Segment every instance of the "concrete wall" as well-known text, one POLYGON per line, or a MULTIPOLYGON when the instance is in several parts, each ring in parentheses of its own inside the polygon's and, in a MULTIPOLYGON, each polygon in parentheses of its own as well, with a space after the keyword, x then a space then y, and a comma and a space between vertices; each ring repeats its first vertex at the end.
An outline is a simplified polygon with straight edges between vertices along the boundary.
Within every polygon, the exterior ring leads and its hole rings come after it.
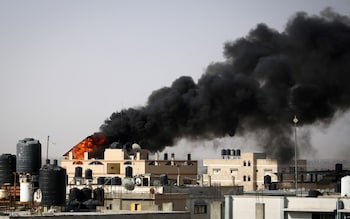
POLYGON ((249 218, 256 218, 258 214, 260 219, 264 218, 273 219, 283 219, 284 197, 273 196, 267 197, 269 196, 232 196, 232 219, 249 218), (263 205, 263 210, 262 208, 263 205))

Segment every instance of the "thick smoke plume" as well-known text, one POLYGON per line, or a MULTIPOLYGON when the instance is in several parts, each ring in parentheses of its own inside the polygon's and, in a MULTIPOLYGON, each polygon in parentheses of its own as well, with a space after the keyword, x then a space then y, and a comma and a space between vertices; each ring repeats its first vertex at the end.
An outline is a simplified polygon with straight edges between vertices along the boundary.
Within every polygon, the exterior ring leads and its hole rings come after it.
POLYGON ((259 24, 244 37, 226 43, 224 49, 225 61, 209 65, 206 71, 196 84, 191 77, 183 76, 174 81, 170 87, 165 87, 155 91, 150 95, 147 104, 143 107, 126 109, 112 114, 101 127, 101 131, 106 135, 112 137, 121 143, 135 142, 152 151, 162 150, 166 146, 174 145, 179 138, 208 139, 218 137, 250 134, 254 133, 260 144, 270 156, 288 160, 293 157, 294 150, 293 129, 293 118, 296 114, 300 120, 299 125, 330 121, 337 111, 346 111, 350 105, 350 22, 348 17, 340 15, 327 8, 318 16, 310 16, 305 13, 298 13, 291 18, 283 32, 279 32, 263 24, 259 24))

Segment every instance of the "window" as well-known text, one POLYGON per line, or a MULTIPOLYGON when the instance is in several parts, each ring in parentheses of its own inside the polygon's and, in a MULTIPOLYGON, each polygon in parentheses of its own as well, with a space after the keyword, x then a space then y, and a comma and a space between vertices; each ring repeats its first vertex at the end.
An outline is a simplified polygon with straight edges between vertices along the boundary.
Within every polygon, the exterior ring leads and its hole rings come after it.
POLYGON ((194 214, 206 214, 207 212, 207 205, 205 204, 195 204, 194 207, 194 214))
POLYGON ((243 176, 243 181, 246 181, 246 176, 243 176))
POLYGON ((246 166, 246 161, 243 161, 243 166, 246 166))
POLYGON ((248 177, 248 181, 251 181, 251 179, 249 175, 248 177))
POLYGON ((94 162, 90 162, 89 165, 103 165, 103 163, 99 161, 92 161, 94 162))
POLYGON ((107 174, 120 174, 120 164, 118 163, 107 163, 107 174))
POLYGON ((232 176, 237 176, 238 174, 238 169, 236 168, 232 168, 231 167, 230 172, 232 176))
POLYGON ((213 170, 213 174, 220 174, 221 170, 222 169, 216 168, 214 169, 213 170))
POLYGON ((251 166, 251 162, 249 160, 248 162, 248 166, 251 166))
POLYGON ((333 219, 335 217, 334 213, 312 213, 312 219, 333 219))

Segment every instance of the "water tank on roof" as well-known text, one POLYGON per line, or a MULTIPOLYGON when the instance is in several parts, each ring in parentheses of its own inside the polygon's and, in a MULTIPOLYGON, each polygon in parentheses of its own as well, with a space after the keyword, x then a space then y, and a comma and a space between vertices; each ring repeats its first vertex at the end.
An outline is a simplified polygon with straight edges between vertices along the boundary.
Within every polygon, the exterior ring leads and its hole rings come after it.
POLYGON ((97 205, 99 206, 103 206, 104 204, 104 190, 103 188, 99 188, 99 187, 93 190, 93 192, 94 195, 93 196, 96 201, 97 199, 97 205))
POLYGON ((45 165, 40 169, 39 174, 39 181, 40 189, 42 193, 42 198, 41 205, 44 206, 64 206, 66 201, 66 169, 60 167, 56 165, 45 165))
POLYGON ((264 184, 267 185, 271 184, 271 176, 269 175, 265 175, 264 178, 264 184))
POLYGON ((335 169, 337 173, 342 172, 343 168, 343 165, 341 163, 337 163, 336 165, 335 163, 335 169))
POLYGON ((82 178, 82 167, 79 166, 75 168, 75 178, 82 178))
POLYGON ((133 168, 131 166, 127 166, 125 170, 125 176, 131 178, 133 177, 133 168))
POLYGON ((97 180, 97 184, 100 185, 104 185, 105 181, 105 177, 98 177, 97 180))
POLYGON ((350 197, 350 176, 345 176, 341 178, 341 196, 343 197, 345 196, 350 197))
POLYGON ((83 202, 88 200, 92 198, 92 189, 88 188, 89 187, 85 187, 81 190, 83 194, 84 199, 83 197, 83 202))
POLYGON ((227 152, 226 149, 222 149, 221 152, 222 157, 223 156, 227 155, 226 152, 227 152))
POLYGON ((160 180, 159 178, 161 185, 168 185, 168 175, 166 174, 162 174, 161 176, 160 174, 160 180))
POLYGON ((120 177, 113 177, 111 180, 111 185, 121 185, 122 183, 122 181, 120 177))
POLYGON ((17 158, 17 164, 16 169, 17 173, 29 173, 33 175, 39 173, 39 170, 41 166, 41 144, 39 141, 32 138, 26 138, 22 140, 20 140, 17 144, 16 150, 17 158))
POLYGON ((69 201, 73 201, 75 200, 81 202, 83 200, 84 196, 83 191, 78 188, 71 188, 69 192, 69 201))
POLYGON ((13 173, 16 172, 16 157, 15 155, 7 154, 2 154, 0 157, 0 185, 4 184, 5 183, 9 183, 13 184, 14 180, 14 176, 13 173))
POLYGON ((235 149, 231 149, 231 154, 232 156, 236 156, 236 152, 235 149))
POLYGON ((90 169, 86 169, 85 172, 85 179, 89 179, 92 180, 93 178, 92 174, 92 170, 90 169))
POLYGON ((241 156, 241 151, 242 150, 238 149, 236 151, 236 156, 241 156))

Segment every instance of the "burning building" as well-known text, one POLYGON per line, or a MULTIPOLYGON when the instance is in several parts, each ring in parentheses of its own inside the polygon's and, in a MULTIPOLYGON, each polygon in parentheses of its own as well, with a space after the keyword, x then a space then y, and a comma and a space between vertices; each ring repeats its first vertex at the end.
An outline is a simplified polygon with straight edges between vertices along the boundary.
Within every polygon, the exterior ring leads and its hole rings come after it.
POLYGON ((154 154, 154 159, 150 159, 150 151, 141 148, 138 144, 126 145, 120 145, 115 142, 110 142, 101 133, 97 133, 89 136, 75 146, 65 154, 65 159, 61 160, 61 165, 67 170, 68 180, 69 184, 108 184, 112 181, 120 185, 122 184, 122 180, 126 178, 131 178, 134 184, 148 186, 152 185, 183 184, 195 184, 197 181, 197 161, 191 159, 190 155, 185 159, 175 160, 175 154, 171 154, 170 160, 167 154, 164 154, 164 159, 159 159, 158 153, 154 154))

